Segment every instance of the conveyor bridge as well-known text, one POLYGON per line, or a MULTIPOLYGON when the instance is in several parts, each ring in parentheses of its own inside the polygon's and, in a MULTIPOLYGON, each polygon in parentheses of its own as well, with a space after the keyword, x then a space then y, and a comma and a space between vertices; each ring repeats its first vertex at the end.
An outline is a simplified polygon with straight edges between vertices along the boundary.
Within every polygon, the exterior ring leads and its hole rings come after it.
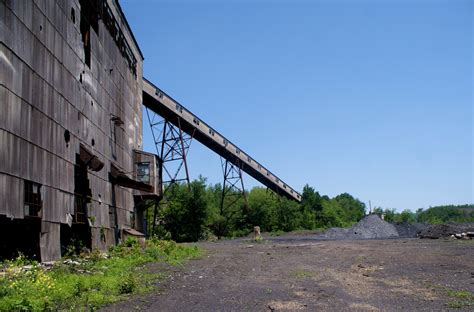
POLYGON ((262 165, 222 135, 160 89, 144 78, 143 81, 143 102, 144 106, 156 113, 210 149, 245 172, 276 193, 296 201, 301 201, 301 195, 262 165))

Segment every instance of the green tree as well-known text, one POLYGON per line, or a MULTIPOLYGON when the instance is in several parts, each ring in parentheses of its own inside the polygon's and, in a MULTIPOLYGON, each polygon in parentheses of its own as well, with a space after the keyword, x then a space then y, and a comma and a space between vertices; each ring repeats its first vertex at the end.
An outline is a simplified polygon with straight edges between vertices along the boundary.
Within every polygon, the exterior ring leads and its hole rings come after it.
POLYGON ((270 231, 278 229, 277 222, 278 224, 277 215, 277 199, 275 194, 261 187, 255 187, 249 192, 248 197, 248 203, 247 220, 250 227, 256 226, 260 226, 262 231, 270 231))
POLYGON ((394 221, 396 222, 403 223, 412 223, 416 222, 416 214, 407 209, 405 209, 400 213, 395 215, 394 221))
POLYGON ((366 210, 365 204, 360 201, 361 200, 356 199, 351 195, 347 193, 342 193, 333 199, 338 203, 341 208, 341 219, 347 224, 349 224, 357 222, 365 216, 365 208, 366 210))
POLYGON ((167 202, 163 206, 162 214, 164 222, 164 226, 171 234, 171 238, 179 242, 196 241, 202 237, 205 229, 205 225, 208 215, 208 203, 206 199, 206 192, 205 179, 199 176, 199 179, 191 182, 189 186, 182 184, 173 185, 169 191, 167 202))
POLYGON ((306 184, 303 189, 301 196, 301 207, 303 211, 306 210, 317 212, 321 212, 323 208, 322 204, 322 200, 320 194, 316 192, 314 188, 309 186, 310 185, 306 184))
POLYGON ((334 200, 325 200, 322 202, 323 208, 320 218, 317 221, 317 226, 321 228, 340 227, 344 225, 343 221, 341 218, 342 213, 342 209, 338 202, 334 200))

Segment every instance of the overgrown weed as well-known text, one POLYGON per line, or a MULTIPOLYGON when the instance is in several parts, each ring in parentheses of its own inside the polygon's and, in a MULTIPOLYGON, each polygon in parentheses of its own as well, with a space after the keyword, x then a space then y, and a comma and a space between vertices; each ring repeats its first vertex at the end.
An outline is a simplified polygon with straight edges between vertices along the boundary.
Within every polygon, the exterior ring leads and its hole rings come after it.
POLYGON ((151 290, 153 282, 160 277, 160 273, 146 272, 142 267, 148 262, 161 262, 173 265, 178 265, 191 258, 201 256, 201 250, 196 246, 185 246, 179 245, 172 241, 162 241, 155 239, 151 239, 146 242, 146 246, 142 248, 136 240, 130 239, 121 244, 110 249, 107 255, 98 251, 73 257, 74 261, 62 259, 50 268, 43 267, 35 261, 31 261, 21 255, 15 259, 4 262, 0 274, 0 311, 40 311, 63 310, 94 310, 103 305, 121 300, 132 294, 141 293, 151 290))

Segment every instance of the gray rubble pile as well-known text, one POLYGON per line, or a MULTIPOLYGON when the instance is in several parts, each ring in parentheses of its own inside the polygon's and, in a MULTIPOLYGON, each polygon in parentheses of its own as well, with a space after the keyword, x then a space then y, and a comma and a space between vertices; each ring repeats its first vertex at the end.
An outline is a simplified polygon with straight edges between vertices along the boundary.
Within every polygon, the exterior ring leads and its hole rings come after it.
POLYGON ((411 223, 397 223, 393 224, 385 221, 375 214, 372 214, 365 217, 350 228, 331 228, 315 237, 318 239, 353 240, 360 239, 375 239, 398 238, 430 238, 435 239, 439 238, 474 239, 474 223, 460 223, 450 222, 443 224, 432 225, 419 223, 409 224, 411 223))
POLYGON ((400 238, 413 238, 418 237, 419 234, 424 230, 425 230, 431 226, 429 224, 419 223, 413 223, 413 224, 406 222, 402 222, 404 223, 394 223, 395 228, 396 228, 400 238))
POLYGON ((449 222, 444 224, 439 224, 430 226, 421 232, 419 235, 420 238, 429 238, 434 239, 454 236, 456 238, 469 237, 466 233, 474 232, 474 223, 459 223, 449 222), (467 235, 462 235, 463 232, 467 235), (455 235, 460 234, 457 236, 455 235))
POLYGON ((383 220, 377 215, 372 214, 367 216, 362 219, 357 223, 350 228, 346 229, 342 228, 332 228, 321 234, 319 238, 328 239, 365 239, 388 238, 395 238, 400 237, 395 226, 383 220))

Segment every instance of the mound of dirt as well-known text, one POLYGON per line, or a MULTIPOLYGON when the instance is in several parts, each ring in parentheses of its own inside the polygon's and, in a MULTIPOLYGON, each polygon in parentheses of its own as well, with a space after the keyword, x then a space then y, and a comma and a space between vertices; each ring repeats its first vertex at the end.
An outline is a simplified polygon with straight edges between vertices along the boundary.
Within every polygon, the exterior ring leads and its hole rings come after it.
POLYGON ((429 238, 434 239, 446 237, 450 237, 452 235, 461 233, 466 232, 474 232, 474 223, 459 223, 449 222, 449 223, 433 225, 428 227, 420 232, 419 235, 420 238, 429 238))
POLYGON ((393 238, 400 237, 395 226, 381 219, 378 215, 373 214, 365 217, 358 222, 358 223, 347 229, 341 228, 331 228, 324 233, 319 237, 326 239, 363 239, 386 238, 393 238))

